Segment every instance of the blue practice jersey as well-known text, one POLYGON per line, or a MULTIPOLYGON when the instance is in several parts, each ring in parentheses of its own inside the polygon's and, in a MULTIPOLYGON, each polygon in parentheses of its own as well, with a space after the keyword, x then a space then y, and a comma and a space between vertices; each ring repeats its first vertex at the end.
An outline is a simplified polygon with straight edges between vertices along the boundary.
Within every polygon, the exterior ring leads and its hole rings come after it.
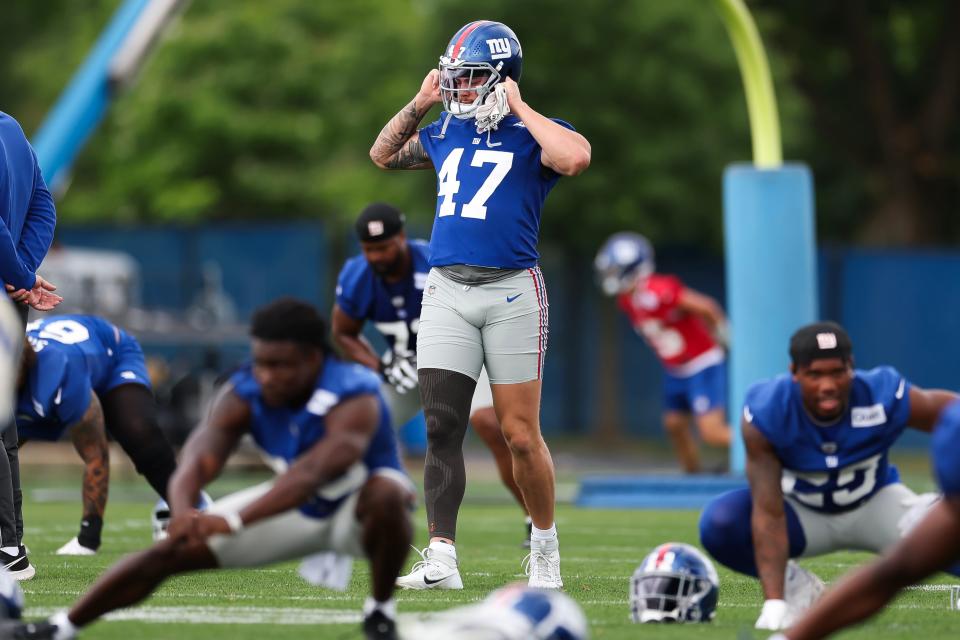
POLYGON ((123 384, 139 384, 150 388, 142 352, 134 339, 116 326, 97 316, 67 315, 50 317, 32 322, 27 326, 27 337, 38 357, 18 395, 17 423, 23 438, 57 440, 65 428, 81 420, 89 405, 91 392, 101 394, 123 384))
POLYGON ((429 270, 429 247, 424 240, 409 240, 408 245, 411 253, 412 267, 409 277, 397 283, 388 283, 373 270, 363 255, 355 256, 347 261, 340 272, 336 292, 337 305, 349 316, 357 320, 371 321, 385 338, 389 346, 398 356, 406 357, 416 354, 416 345, 424 286, 429 270))
POLYGON ((933 434, 931 450, 934 474, 941 491, 947 496, 954 498, 960 497, 960 399, 950 404, 941 414, 933 434))
POLYGON ((909 382, 892 367, 880 367, 867 371, 855 370, 848 407, 841 419, 829 426, 822 426, 812 420, 803 405, 798 385, 786 374, 754 385, 748 390, 743 414, 744 419, 760 431, 774 448, 783 466, 783 491, 811 509, 827 512, 843 512, 859 506, 883 487, 900 479, 896 468, 889 463, 888 452, 907 424, 910 415, 909 382))
MULTIPOLYGON (((489 147, 487 133, 477 134, 475 120, 450 119, 441 135, 448 114, 444 111, 439 119, 420 130, 419 139, 438 173, 438 196, 436 214, 430 244, 430 263, 433 267, 460 264, 509 269, 525 269, 536 265, 539 257, 537 248, 542 207, 547 195, 556 183, 560 175, 541 165, 541 147, 516 116, 507 116, 491 134, 489 147)), ((554 119, 562 126, 573 129, 568 123, 554 119)))
POLYGON ((386 468, 402 471, 397 444, 391 422, 389 411, 380 393, 381 380, 377 375, 361 365, 344 362, 333 356, 328 356, 316 383, 314 393, 305 405, 298 407, 270 407, 263 402, 258 384, 248 364, 230 378, 234 393, 249 404, 252 414, 250 429, 254 440, 258 447, 282 467, 286 467, 325 436, 325 417, 329 411, 342 402, 356 396, 369 394, 376 396, 380 405, 380 423, 367 451, 361 461, 341 477, 320 488, 313 498, 299 508, 305 515, 318 518, 327 517, 352 493, 360 488, 368 475, 375 470, 386 468))

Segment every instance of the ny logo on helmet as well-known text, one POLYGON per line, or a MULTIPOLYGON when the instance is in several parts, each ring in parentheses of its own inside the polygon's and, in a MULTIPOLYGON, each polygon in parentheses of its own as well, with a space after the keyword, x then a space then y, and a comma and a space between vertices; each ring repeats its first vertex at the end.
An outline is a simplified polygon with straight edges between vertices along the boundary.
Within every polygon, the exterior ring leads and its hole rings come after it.
POLYGON ((489 47, 491 55, 491 59, 496 60, 509 58, 512 54, 509 38, 499 38, 495 39, 489 39, 485 41, 489 47))

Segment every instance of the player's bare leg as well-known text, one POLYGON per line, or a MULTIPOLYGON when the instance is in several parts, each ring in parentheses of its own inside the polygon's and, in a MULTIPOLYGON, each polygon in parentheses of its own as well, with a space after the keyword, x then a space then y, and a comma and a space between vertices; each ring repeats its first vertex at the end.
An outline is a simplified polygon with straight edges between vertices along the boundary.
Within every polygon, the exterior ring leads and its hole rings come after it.
POLYGON ((501 481, 514 497, 525 513, 527 513, 526 507, 522 493, 514 478, 513 465, 513 459, 493 407, 485 407, 474 412, 470 418, 470 422, 476 432, 494 456, 501 481))
POLYGON ((492 389, 495 406, 505 439, 510 450, 513 461, 514 478, 520 488, 533 523, 527 569, 530 586, 541 588, 559 588, 563 585, 560 573, 559 545, 554 521, 555 505, 555 479, 553 462, 548 448, 541 435, 539 419, 541 388, 541 379, 517 384, 493 384, 492 389))
POLYGON ((665 430, 672 444, 682 468, 687 473, 697 473, 700 469, 700 458, 698 445, 690 429, 690 414, 677 411, 668 411, 663 414, 663 422, 665 430))
POLYGON ((413 507, 414 497, 407 489, 391 479, 383 477, 373 477, 366 483, 359 496, 357 506, 357 517, 363 528, 363 546, 371 566, 371 596, 363 606, 364 628, 369 637, 390 637, 390 633, 395 633, 396 605, 393 595, 395 584, 408 554, 413 535, 409 514, 413 507))
POLYGON ((695 418, 695 422, 703 442, 712 447, 727 448, 730 446, 731 438, 731 432, 729 426, 726 421, 725 409, 721 408, 717 408, 700 415, 695 418))
MULTIPOLYGON (((148 596, 165 580, 174 575, 190 571, 217 568, 217 561, 205 544, 191 544, 167 539, 146 550, 128 556, 105 573, 77 602, 68 612, 69 623, 78 628, 86 625, 109 612, 136 604, 148 596)), ((51 619, 54 624, 64 625, 61 614, 51 619)))
POLYGON ((554 468, 550 453, 540 431, 539 413, 540 409, 541 380, 515 384, 493 384, 492 388, 496 410, 499 418, 504 438, 508 446, 512 459, 513 474, 535 526, 542 529, 550 528, 554 522, 555 494, 554 468))

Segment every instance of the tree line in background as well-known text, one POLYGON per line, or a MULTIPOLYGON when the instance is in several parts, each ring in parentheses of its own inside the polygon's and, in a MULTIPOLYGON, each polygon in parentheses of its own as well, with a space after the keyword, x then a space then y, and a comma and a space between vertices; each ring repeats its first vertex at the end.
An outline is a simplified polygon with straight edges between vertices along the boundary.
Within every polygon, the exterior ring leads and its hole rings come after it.
MULTIPOLYGON (((384 123, 409 101, 455 31, 469 19, 498 19, 514 27, 524 46, 523 98, 542 113, 570 121, 593 143, 593 167, 581 177, 560 184, 544 210, 543 237, 586 255, 611 231, 632 227, 660 243, 696 245, 716 250, 722 245, 721 176, 726 163, 749 159, 750 145, 745 103, 734 55, 720 20, 708 0, 567 3, 560 0, 488 0, 481 9, 451 0, 316 2, 309 0, 202 0, 190 4, 131 89, 118 100, 76 164, 69 189, 58 202, 61 221, 192 222, 204 220, 319 219, 343 225, 371 200, 392 200, 425 228, 429 225, 436 197, 432 172, 382 173, 368 161, 367 150, 384 123)), ((809 162, 816 178, 819 235, 824 240, 881 244, 950 244, 960 239, 960 145, 956 116, 960 87, 960 4, 947 0, 841 0, 824 4, 758 0, 750 2, 772 61, 787 158, 809 162)), ((0 23, 0 108, 18 117, 31 134, 120 2, 116 0, 13 2, 0 23)))

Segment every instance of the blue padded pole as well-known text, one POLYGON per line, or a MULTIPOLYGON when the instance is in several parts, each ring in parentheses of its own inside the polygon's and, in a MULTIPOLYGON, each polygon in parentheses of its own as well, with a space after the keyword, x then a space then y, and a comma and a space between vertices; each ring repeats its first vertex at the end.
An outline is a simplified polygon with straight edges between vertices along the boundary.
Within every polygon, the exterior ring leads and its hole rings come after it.
POLYGON ((792 163, 771 169, 761 169, 745 163, 728 165, 724 175, 724 216, 727 304, 731 328, 729 415, 734 434, 730 462, 731 473, 742 474, 745 467, 745 453, 740 431, 741 409, 746 390, 753 382, 785 372, 789 366, 788 338, 797 328, 818 319, 813 181, 806 165, 792 163))

